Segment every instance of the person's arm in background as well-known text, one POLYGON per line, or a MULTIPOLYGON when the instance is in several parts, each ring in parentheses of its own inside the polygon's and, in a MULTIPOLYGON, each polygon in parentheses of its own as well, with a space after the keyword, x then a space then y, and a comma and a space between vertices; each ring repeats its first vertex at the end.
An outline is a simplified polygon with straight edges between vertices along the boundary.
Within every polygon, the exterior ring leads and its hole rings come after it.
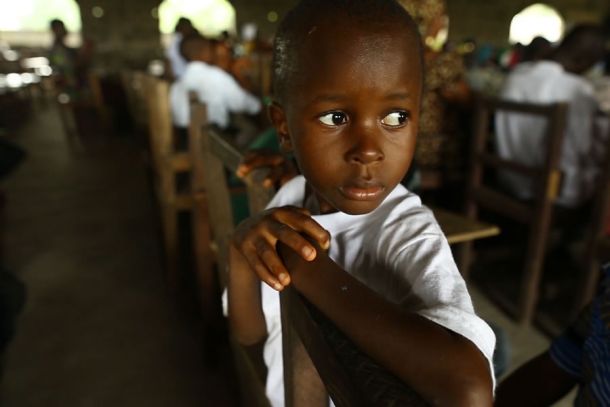
POLYGON ((538 406, 542 407, 549 406, 563 397, 577 384, 576 378, 563 370, 555 363, 547 351, 526 363, 499 384, 496 394, 496 407, 533 407, 538 406))
POLYGON ((496 396, 496 406, 549 406, 563 397, 576 385, 581 374, 583 344, 589 332, 591 320, 593 316, 593 308, 590 304, 581 313, 575 322, 559 337, 554 340, 548 350, 525 364, 519 368, 499 384, 496 396))

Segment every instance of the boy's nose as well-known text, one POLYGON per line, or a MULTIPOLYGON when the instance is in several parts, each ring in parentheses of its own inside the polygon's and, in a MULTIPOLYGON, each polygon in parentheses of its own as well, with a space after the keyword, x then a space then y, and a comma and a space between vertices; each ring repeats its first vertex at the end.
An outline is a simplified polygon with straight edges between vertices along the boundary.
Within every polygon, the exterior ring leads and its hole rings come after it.
POLYGON ((384 160, 385 156, 379 145, 375 142, 371 136, 363 136, 359 138, 357 145, 356 143, 347 154, 348 162, 363 165, 367 165, 382 161, 384 160))

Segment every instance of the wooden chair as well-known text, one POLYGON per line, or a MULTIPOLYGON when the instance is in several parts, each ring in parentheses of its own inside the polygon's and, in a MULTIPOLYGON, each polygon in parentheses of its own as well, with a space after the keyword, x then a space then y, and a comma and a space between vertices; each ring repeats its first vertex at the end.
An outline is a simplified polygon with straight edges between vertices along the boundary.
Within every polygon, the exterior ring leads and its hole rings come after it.
MULTIPOLYGON (((329 394, 336 406, 403 405, 424 405, 419 396, 393 376, 374 363, 339 332, 337 328, 295 291, 288 287, 280 296, 283 329, 285 394, 287 406, 327 406, 329 394)), ((227 171, 234 172, 244 156, 230 141, 212 129, 200 127, 202 156, 207 194, 210 198, 208 204, 213 240, 217 250, 222 283, 226 285, 227 256, 232 232, 234 228, 231 210, 230 194, 226 177, 227 171)), ((266 401, 262 392, 264 378, 256 374, 251 361, 244 358, 244 352, 234 343, 237 367, 248 405, 265 405, 266 401)), ((274 191, 261 185, 265 175, 264 170, 258 170, 249 175, 245 180, 251 214, 265 208, 274 191)), ((205 106, 191 106, 193 118, 205 115, 205 106)))
POLYGON ((593 298, 595 294, 600 275, 600 268, 602 263, 610 261, 610 237, 606 235, 607 231, 606 229, 610 215, 610 129, 607 134, 605 156, 597 182, 596 192, 593 198, 593 205, 591 218, 587 232, 586 243, 586 248, 584 254, 583 268, 578 286, 576 295, 571 312, 571 319, 575 319, 585 305, 586 306, 593 298))
MULTIPOLYGON (((160 207, 166 265, 167 278, 170 289, 175 290, 178 285, 178 277, 180 260, 179 253, 179 242, 178 217, 179 213, 192 210, 195 205, 205 205, 204 199, 201 195, 203 189, 202 185, 196 182, 201 181, 202 176, 192 177, 192 187, 179 190, 176 180, 177 173, 191 173, 193 168, 192 155, 190 151, 174 151, 174 134, 169 101, 169 82, 148 75, 144 81, 146 90, 147 109, 149 116, 149 137, 150 160, 153 174, 155 194, 160 207)), ((196 259, 197 268, 202 272, 200 267, 206 260, 200 261, 196 259)), ((194 254, 198 257, 208 255, 199 250, 194 254)))
MULTIPOLYGON (((528 227, 527 245, 516 310, 511 309, 522 323, 529 323, 532 318, 537 299, 548 235, 550 227, 553 205, 559 191, 560 181, 559 161, 565 126, 567 108, 566 104, 538 105, 482 98, 476 102, 474 129, 471 147, 471 168, 469 174, 465 213, 470 219, 478 219, 480 208, 504 216, 528 227), (499 111, 517 114, 535 115, 545 120, 547 124, 545 148, 546 152, 544 164, 539 168, 534 168, 501 158, 490 147, 491 125, 494 114, 499 111), (528 202, 513 198, 496 185, 485 181, 484 171, 489 169, 517 173, 535 181, 534 198, 528 202)), ((471 259, 472 242, 466 242, 461 249, 459 264, 461 272, 467 277, 471 259)), ((506 307, 512 304, 505 303, 506 307)))

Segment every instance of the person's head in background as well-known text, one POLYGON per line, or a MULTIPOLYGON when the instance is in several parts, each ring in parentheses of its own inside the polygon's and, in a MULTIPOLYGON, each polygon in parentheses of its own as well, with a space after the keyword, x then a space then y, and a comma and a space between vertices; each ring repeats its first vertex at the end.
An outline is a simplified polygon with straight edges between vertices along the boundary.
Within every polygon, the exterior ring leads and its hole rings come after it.
POLYGON ((602 28, 596 25, 584 24, 575 27, 569 32, 566 35, 560 44, 549 57, 563 66, 566 71, 579 75, 585 73, 604 57, 606 40, 602 28))
POLYGON ((181 35, 182 35, 183 38, 188 36, 194 34, 196 31, 192 23, 189 19, 184 17, 180 17, 177 22, 175 28, 175 32, 181 35))
POLYGON ((188 62, 198 61, 207 63, 208 64, 214 64, 215 51, 212 42, 208 39, 198 34, 193 34, 184 38, 183 38, 180 44, 180 52, 184 59, 188 62))
POLYGON ((50 23, 50 28, 54 38, 54 43, 59 44, 63 44, 67 35, 67 30, 62 20, 58 19, 53 19, 50 23))
POLYGON ((550 55, 553 50, 552 43, 542 36, 538 36, 533 38, 529 44, 525 46, 522 52, 522 57, 521 62, 534 61, 545 59, 550 55))
POLYGON ((278 29, 274 42, 273 75, 274 102, 269 108, 269 114, 284 150, 293 153, 317 200, 322 213, 340 211, 351 214, 363 214, 374 210, 402 179, 409 168, 414 152, 423 83, 423 66, 421 41, 416 25, 407 12, 394 0, 302 0, 285 18, 278 29))
POLYGON ((214 53, 213 60, 214 64, 224 70, 230 72, 231 70, 233 59, 232 49, 228 43, 222 40, 216 39, 211 39, 210 42, 214 53))

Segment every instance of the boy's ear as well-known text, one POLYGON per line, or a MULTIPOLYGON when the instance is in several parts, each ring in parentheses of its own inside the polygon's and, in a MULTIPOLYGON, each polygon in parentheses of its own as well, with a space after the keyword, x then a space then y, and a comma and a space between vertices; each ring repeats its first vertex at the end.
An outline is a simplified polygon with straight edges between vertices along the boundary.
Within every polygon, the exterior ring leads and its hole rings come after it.
POLYGON ((292 151, 292 144, 288 129, 288 126, 285 112, 282 106, 277 103, 278 102, 274 102, 269 105, 267 109, 269 118, 275 129, 277 133, 281 147, 284 152, 292 151))

